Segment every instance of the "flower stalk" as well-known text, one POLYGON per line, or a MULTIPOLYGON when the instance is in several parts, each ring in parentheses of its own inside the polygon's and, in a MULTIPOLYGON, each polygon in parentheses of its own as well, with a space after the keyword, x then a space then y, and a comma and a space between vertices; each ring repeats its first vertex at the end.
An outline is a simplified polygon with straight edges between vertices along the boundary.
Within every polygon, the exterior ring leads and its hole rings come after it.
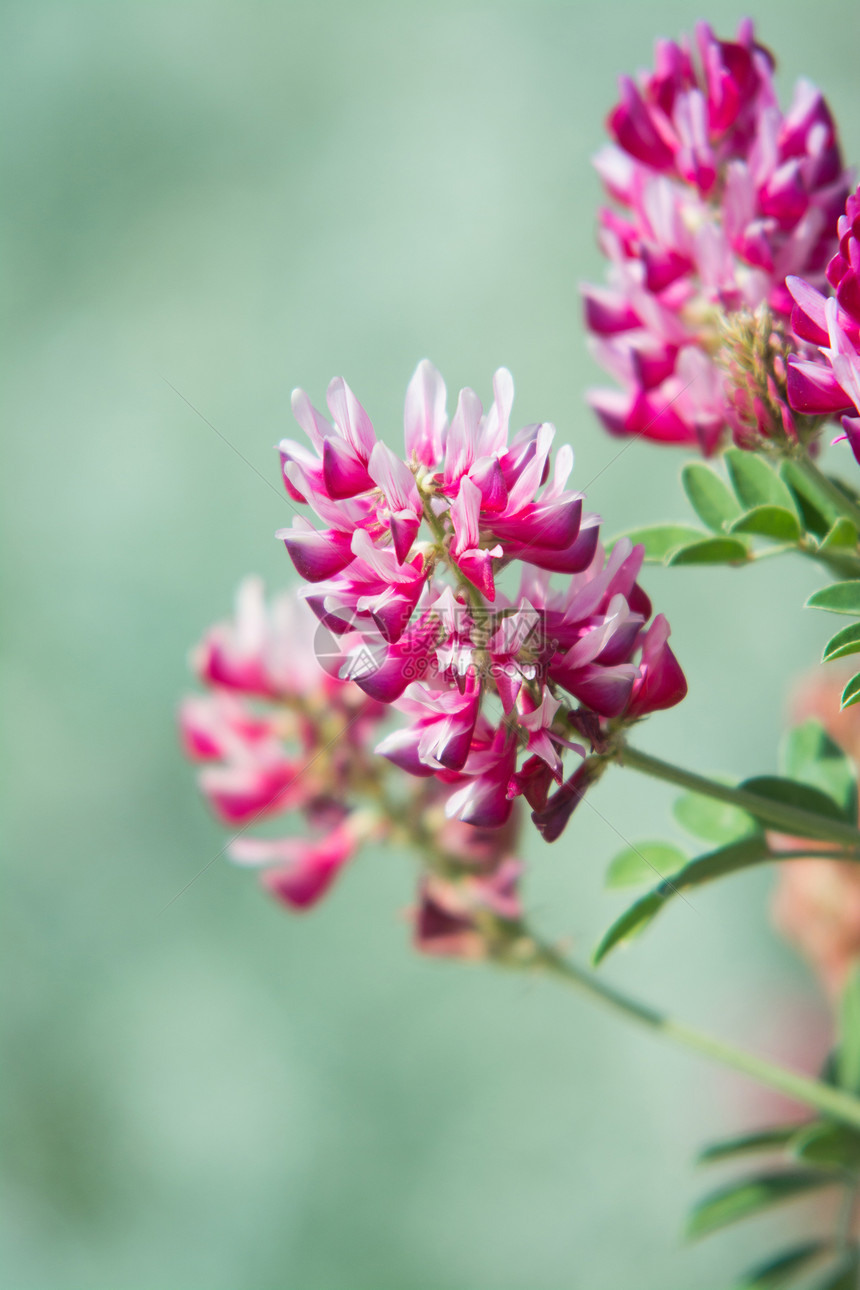
POLYGON ((778 802, 744 788, 726 785, 665 761, 625 744, 618 754, 619 764, 687 790, 727 803, 745 811, 765 825, 791 835, 798 835, 836 844, 850 853, 860 853, 860 831, 848 823, 825 817, 787 803, 778 802))
POLYGON ((517 946, 509 958, 500 960, 505 966, 539 971, 586 994, 593 1000, 679 1045, 689 1051, 710 1059, 823 1114, 860 1129, 860 1099, 795 1071, 780 1066, 677 1021, 625 994, 565 957, 549 945, 529 938, 517 946))
POLYGON ((822 500, 828 509, 834 508, 840 516, 847 518, 860 531, 860 506, 856 503, 825 474, 808 454, 805 452, 792 457, 793 462, 811 488, 822 500))

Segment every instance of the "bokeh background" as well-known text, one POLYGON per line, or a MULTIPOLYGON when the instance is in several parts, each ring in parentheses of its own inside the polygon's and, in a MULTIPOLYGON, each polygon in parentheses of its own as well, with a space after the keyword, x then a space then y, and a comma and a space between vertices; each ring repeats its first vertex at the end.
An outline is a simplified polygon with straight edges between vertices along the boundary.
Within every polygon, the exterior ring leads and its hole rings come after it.
MULTIPOLYGON (((6 712, 4 1285, 17 1290, 591 1290, 718 1288, 774 1239, 781 1219, 692 1247, 679 1244, 686 1205, 710 1183, 691 1163, 702 1141, 774 1112, 755 1088, 628 1030, 557 987, 414 957, 400 913, 412 899, 412 863, 400 853, 365 853, 314 915, 291 919, 221 858, 173 900, 225 844, 175 746, 174 707, 189 683, 186 652, 251 570, 280 587, 293 572, 274 534, 288 508, 237 454, 276 481, 275 442, 289 430, 289 390, 301 382, 319 403, 332 374, 346 375, 389 442, 399 441, 403 391, 418 358, 432 356, 453 390, 470 383, 486 395, 494 366, 507 363, 517 378, 517 423, 552 418, 577 452, 576 478, 611 531, 685 514, 673 453, 635 443, 620 457, 582 405, 593 371, 585 354, 576 284, 602 272, 592 239, 598 188, 589 168, 618 72, 649 63, 653 36, 690 29, 698 5, 604 1, 599 4, 3 4, 2 24, 7 281, 4 655, 6 712)), ((687 703, 642 730, 642 746, 705 770, 771 771, 791 678, 816 660, 826 627, 799 607, 820 580, 814 569, 787 563, 741 572, 650 571, 646 585, 669 616, 692 689, 687 703)), ((827 1017, 809 974, 768 930, 766 873, 682 901, 606 974, 687 1018, 812 1069, 827 1043, 827 1017)), ((529 905, 546 929, 585 955, 624 897, 603 892, 602 873, 621 842, 667 831, 671 793, 615 770, 554 849, 528 838, 529 905)), ((754 3, 761 37, 778 52, 783 95, 800 73, 824 85, 841 124, 848 157, 860 157, 859 11, 853 0, 789 3, 754 3)), ((743 11, 715 0, 706 16, 727 35, 743 11)))

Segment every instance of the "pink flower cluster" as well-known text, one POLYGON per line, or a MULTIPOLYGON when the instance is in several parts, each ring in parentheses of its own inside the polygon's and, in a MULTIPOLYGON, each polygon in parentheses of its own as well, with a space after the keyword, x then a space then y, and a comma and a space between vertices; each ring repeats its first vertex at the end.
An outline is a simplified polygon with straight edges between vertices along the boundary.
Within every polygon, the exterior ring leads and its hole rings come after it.
MULTIPOLYGON (((315 905, 363 843, 383 841, 397 823, 377 807, 383 779, 391 764, 371 754, 368 747, 388 709, 353 684, 330 674, 326 635, 301 599, 287 592, 266 605, 260 580, 249 577, 240 587, 234 619, 212 627, 193 655, 194 669, 207 691, 187 698, 180 707, 180 730, 185 753, 201 765, 198 782, 220 821, 239 830, 228 845, 229 856, 240 864, 262 868, 262 882, 278 900, 298 911, 315 905), (245 833, 254 824, 298 813, 307 831, 301 836, 258 836, 245 833)), ((479 830, 445 818, 444 807, 449 785, 416 783, 412 798, 403 804, 443 872, 428 867, 421 880, 414 918, 414 943, 423 952, 473 958, 486 951, 482 914, 515 923, 521 914, 517 886, 522 867, 515 855, 516 816, 503 829, 479 830)))
POLYGON ((180 730, 186 754, 203 764, 199 777, 200 787, 222 822, 241 830, 228 846, 232 858, 244 864, 265 865, 264 882, 275 895, 297 909, 314 904, 367 835, 368 819, 352 809, 352 800, 368 775, 367 745, 384 713, 383 707, 354 686, 331 677, 319 666, 314 651, 315 620, 302 603, 287 593, 266 606, 261 581, 249 577, 239 589, 235 619, 212 628, 194 654, 194 667, 207 692, 187 698, 180 708, 180 730), (244 831, 257 822, 295 810, 302 813, 311 834, 305 838, 244 836, 244 831))
MULTIPOLYGON (((696 26, 695 41, 657 42, 654 71, 621 80, 621 100, 607 118, 614 143, 596 157, 596 166, 615 207, 601 210, 599 240, 610 266, 608 286, 584 288, 585 312, 598 360, 619 381, 621 389, 593 391, 590 402, 610 432, 696 447, 711 455, 730 431, 741 446, 750 446, 747 408, 737 409, 718 358, 726 316, 768 305, 778 321, 786 318, 792 305, 784 281, 792 273, 819 283, 835 244, 833 229, 849 187, 831 113, 818 89, 800 80, 787 114, 780 110, 774 91, 772 55, 755 42, 751 22, 744 21, 734 42, 720 41, 704 22, 696 26)), ((771 432, 791 431, 790 421, 771 432)), ((766 417, 758 432, 769 433, 766 417)))
POLYGON ((622 540, 607 558, 598 540, 598 517, 582 514, 583 496, 566 488, 574 458, 565 445, 550 464, 554 428, 546 423, 527 426, 509 437, 514 383, 505 368, 495 374, 493 402, 485 413, 474 391, 464 388, 449 422, 444 382, 434 367, 424 360, 408 386, 405 410, 405 460, 376 438, 368 415, 342 379, 328 387, 329 422, 299 390, 292 408, 312 447, 286 440, 280 445, 286 487, 292 500, 310 504, 324 527, 315 528, 301 516, 280 533, 298 571, 310 583, 304 594, 320 621, 335 636, 360 635, 354 648, 345 647, 341 676, 353 680, 370 698, 399 707, 409 722, 383 740, 377 751, 407 772, 451 785, 448 814, 480 828, 500 827, 509 817, 514 797, 524 794, 546 836, 557 836, 565 820, 550 795, 552 784, 563 785, 562 759, 565 751, 585 755, 570 734, 586 738, 598 753, 616 725, 679 702, 687 688, 668 642, 669 626, 661 615, 649 623, 651 603, 636 581, 644 552, 622 540), (502 590, 499 577, 514 563, 520 570, 518 589, 502 590), (552 573, 567 575, 564 588, 551 587, 552 573))
POLYGON ((844 431, 856 458, 860 462, 860 194, 859 190, 849 196, 837 223, 838 248, 827 266, 826 277, 834 293, 826 297, 810 283, 798 277, 790 277, 787 284, 793 298, 792 326, 798 340, 819 348, 812 358, 791 357, 789 361, 788 395, 792 408, 807 415, 830 416, 846 413, 841 418, 844 431))

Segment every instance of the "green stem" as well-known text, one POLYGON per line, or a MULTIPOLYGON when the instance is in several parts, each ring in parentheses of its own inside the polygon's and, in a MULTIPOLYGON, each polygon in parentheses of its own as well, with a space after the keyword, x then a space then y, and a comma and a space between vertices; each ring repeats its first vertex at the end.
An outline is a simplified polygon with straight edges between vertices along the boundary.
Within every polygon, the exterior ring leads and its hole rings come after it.
POLYGON ((860 578, 860 558, 845 551, 829 550, 822 550, 811 544, 809 538, 802 538, 797 541, 756 550, 753 556, 753 562, 759 562, 766 559, 798 553, 823 565, 838 579, 851 579, 860 578))
POLYGON ((812 554, 804 550, 799 541, 797 542, 788 542, 754 551, 754 561, 760 561, 764 559, 782 556, 788 554, 793 554, 799 551, 803 554, 812 554))
POLYGON ((849 519, 860 532, 860 507, 847 496, 816 464, 807 454, 791 458, 792 464, 803 476, 812 489, 840 515, 849 519))
POLYGON ((819 815, 801 808, 771 800, 748 790, 723 784, 659 759, 625 744, 620 753, 619 764, 675 785, 735 806, 745 811, 766 825, 790 835, 798 835, 839 844, 854 852, 860 847, 860 832, 851 825, 819 815))
POLYGON ((804 848, 785 851, 778 851, 770 850, 767 859, 775 861, 787 861, 799 859, 818 859, 851 863, 855 863, 859 860, 857 853, 837 850, 830 848, 819 851, 804 848))
POLYGON ((531 940, 532 952, 521 959, 500 960, 512 966, 532 967, 584 992, 597 1001, 654 1032, 661 1034, 688 1050, 713 1060, 824 1114, 856 1127, 860 1127, 860 1099, 794 1071, 788 1070, 676 1021, 620 992, 546 945, 531 940))
MULTIPOLYGON (((711 1059, 826 1115, 860 1129, 860 1099, 793 1071, 785 1069, 676 1021, 628 996, 566 958, 552 947, 534 938, 524 926, 504 922, 483 909, 475 912, 476 927, 485 924, 488 950, 493 961, 508 968, 535 969, 577 988, 614 1011, 689 1050, 711 1059)), ((417 798, 403 816, 402 807, 388 798, 384 785, 378 785, 378 800, 390 820, 402 815, 407 840, 420 852, 429 871, 447 877, 462 871, 459 858, 446 856, 432 830, 425 825, 422 802, 417 798)))

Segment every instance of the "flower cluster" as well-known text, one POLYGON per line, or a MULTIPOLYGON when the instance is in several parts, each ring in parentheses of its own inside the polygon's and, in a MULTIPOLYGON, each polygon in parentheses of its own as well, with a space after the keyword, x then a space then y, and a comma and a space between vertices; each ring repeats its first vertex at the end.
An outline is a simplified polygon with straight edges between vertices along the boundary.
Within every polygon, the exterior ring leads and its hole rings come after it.
POLYGON ((449 784, 416 782, 413 793, 387 809, 384 780, 391 763, 370 754, 368 747, 388 709, 352 683, 333 674, 338 657, 330 653, 331 641, 301 599, 288 592, 266 604, 260 579, 248 578, 240 586, 234 618, 211 629, 193 655, 193 666, 206 692, 186 698, 180 709, 180 731, 186 755, 201 764, 200 787, 221 821, 239 830, 228 845, 229 856, 241 864, 263 868, 263 883, 276 898, 297 911, 315 905, 362 844, 396 837, 400 817, 405 838, 424 852, 425 862, 414 919, 414 942, 422 952, 475 958, 487 950, 487 918, 513 923, 521 916, 517 887, 522 865, 513 853, 518 819, 513 815, 504 829, 478 830, 445 817, 449 784), (300 836, 258 836, 245 833, 253 824, 299 813, 307 830, 300 836))
POLYGON ((514 797, 525 795, 545 836, 557 836, 576 802, 561 770, 565 751, 584 757, 583 736, 599 756, 618 726, 681 700, 687 688, 668 642, 669 626, 660 614, 649 623, 651 603, 636 581, 644 552, 621 540, 607 557, 600 543, 597 517, 583 513, 583 496, 566 488, 573 461, 570 447, 562 446, 551 471, 550 450, 555 431, 548 423, 527 426, 509 437, 514 384, 504 368, 494 377, 494 399, 486 414, 473 390, 463 389, 449 423, 443 378, 424 360, 409 385, 405 409, 405 461, 377 438, 367 414, 343 380, 335 379, 328 389, 329 422, 300 390, 293 395, 293 411, 312 447, 286 439, 280 446, 285 484, 292 500, 309 503, 325 527, 317 530, 301 515, 279 534, 308 587, 304 594, 322 624, 335 637, 359 634, 355 647, 345 646, 341 676, 355 682, 370 698, 397 706, 410 720, 380 743, 378 752, 412 775, 436 778, 452 787, 447 812, 476 827, 497 828, 508 820, 514 797), (499 582, 504 570, 516 563, 520 570, 518 589, 506 593, 499 582), (553 572, 568 576, 564 588, 551 587, 553 572))
POLYGON ((792 327, 799 340, 818 348, 812 358, 793 357, 789 360, 788 395, 792 408, 807 415, 831 416, 843 413, 842 426, 856 458, 860 462, 860 194, 859 190, 849 196, 837 223, 838 248, 827 266, 826 277, 834 293, 826 297, 811 283, 799 277, 790 277, 787 284, 793 298, 792 327))
POLYGON ((658 41, 654 69, 635 82, 622 77, 620 101, 607 120, 614 143, 596 157, 596 166, 615 207, 600 211, 600 246, 610 263, 608 287, 585 287, 585 311, 597 358, 623 388, 592 392, 591 403, 610 432, 696 447, 710 455, 730 432, 740 447, 756 447, 763 438, 795 438, 796 428, 785 404, 781 338, 792 305, 784 280, 793 273, 819 283, 835 244, 834 227, 849 188, 833 120, 820 91, 800 80, 787 114, 780 111, 773 84, 773 58, 754 38, 751 22, 744 21, 734 42, 719 41, 705 23, 697 25, 694 43, 658 41), (753 400, 735 397, 736 388, 750 383, 724 349, 736 318, 747 319, 765 306, 776 334, 774 363, 759 374, 761 391, 753 400))
POLYGON ((193 655, 194 669, 208 691, 185 699, 180 710, 180 729, 185 750, 192 759, 204 763, 199 775, 200 787, 222 822, 241 830, 228 846, 232 858, 244 864, 267 865, 263 880, 275 895, 297 909, 315 903, 368 834, 370 818, 352 808, 352 801, 371 777, 366 748, 384 713, 383 707, 354 686, 331 677, 318 663, 314 651, 315 620, 302 603, 287 593, 266 606, 261 581, 249 577, 240 587, 234 620, 213 626, 193 655), (301 812, 311 833, 307 838, 245 836, 245 830, 257 822, 292 811, 301 812))

